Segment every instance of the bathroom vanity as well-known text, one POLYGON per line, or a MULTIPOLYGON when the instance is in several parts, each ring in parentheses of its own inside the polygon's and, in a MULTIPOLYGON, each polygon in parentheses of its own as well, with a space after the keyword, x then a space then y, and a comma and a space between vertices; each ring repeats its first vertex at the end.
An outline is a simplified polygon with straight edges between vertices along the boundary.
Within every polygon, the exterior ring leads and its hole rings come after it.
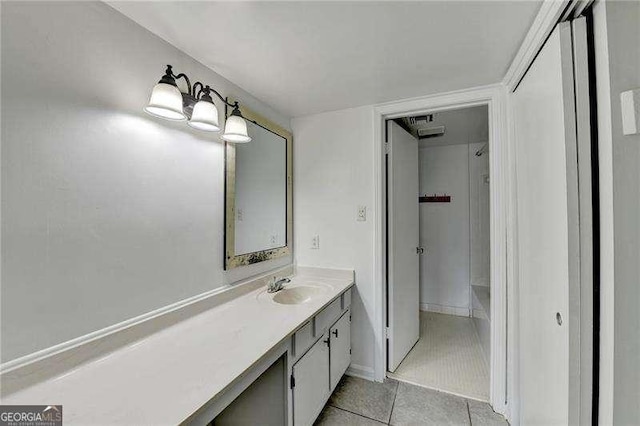
POLYGON ((180 309, 174 324, 165 316, 150 319, 159 329, 147 335, 141 330, 128 329, 108 337, 94 346, 76 348, 55 361, 55 365, 43 359, 38 367, 3 374, 3 404, 63 404, 65 425, 104 424, 225 424, 232 415, 235 424, 272 424, 307 425, 313 422, 350 363, 350 321, 351 289, 354 284, 353 271, 299 267, 281 292, 269 294, 266 290, 267 275, 253 279, 180 309), (88 351, 99 351, 112 344, 108 339, 120 339, 120 348, 95 355, 88 361, 74 365, 88 351), (57 369, 62 373, 33 383, 32 377, 46 375, 46 369, 57 369))
POLYGON ((311 299, 321 297, 329 302, 321 309, 310 316, 264 358, 260 364, 251 369, 246 380, 239 380, 235 387, 209 403, 189 420, 196 424, 201 424, 214 417, 213 425, 233 424, 272 424, 309 425, 313 423, 351 362, 351 338, 350 334, 351 316, 351 292, 350 285, 343 290, 343 286, 329 288, 327 279, 308 276, 296 277, 279 292, 270 295, 264 290, 257 295, 258 301, 288 305, 308 303, 311 299))

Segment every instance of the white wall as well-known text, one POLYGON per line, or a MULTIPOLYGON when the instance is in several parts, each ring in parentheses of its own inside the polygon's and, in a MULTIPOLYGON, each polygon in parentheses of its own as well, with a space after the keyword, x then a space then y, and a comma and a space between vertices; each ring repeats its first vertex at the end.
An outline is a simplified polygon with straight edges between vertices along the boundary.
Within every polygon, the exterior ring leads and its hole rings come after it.
POLYGON ((295 140, 294 159, 294 217, 295 257, 298 265, 307 265, 355 269, 356 279, 356 289, 354 296, 352 324, 352 370, 367 375, 373 375, 374 341, 373 321, 374 309, 374 193, 373 112, 371 107, 360 107, 292 119, 292 126, 295 140), (358 205, 367 206, 367 222, 355 221, 358 205), (320 235, 320 249, 316 250, 310 248, 313 235, 320 235))
POLYGON ((490 286, 490 196, 488 179, 489 175, 489 150, 485 151, 481 157, 474 154, 486 143, 475 143, 469 145, 469 188, 470 210, 470 273, 472 285, 490 286))
POLYGON ((451 203, 420 203, 420 245, 425 248, 425 252, 420 258, 420 297, 421 305, 427 304, 450 308, 465 310, 467 314, 470 306, 469 279, 469 195, 468 144, 459 144, 424 148, 420 149, 420 195, 446 194, 451 196, 451 203))
POLYGON ((594 7, 595 40, 599 146, 601 237, 601 299, 600 424, 635 425, 640 417, 640 313, 639 308, 640 298, 640 135, 622 135, 620 92, 640 87, 640 2, 611 2, 597 1, 594 7))
POLYGON ((451 196, 451 203, 420 203, 420 245, 426 249, 420 260, 420 302, 423 309, 467 315, 471 305, 469 284, 489 286, 489 215, 488 184, 483 182, 483 176, 489 173, 488 152, 479 157, 474 155, 485 143, 479 143, 433 146, 420 149, 420 195, 446 194, 451 196))
POLYGON ((158 120, 142 112, 151 90, 168 63, 197 80, 201 80, 287 128, 289 120, 103 3, 93 2, 2 2, 2 318, 2 362, 85 334, 290 261, 286 259, 224 273, 223 268, 223 145, 217 137, 190 129, 186 124, 158 120))

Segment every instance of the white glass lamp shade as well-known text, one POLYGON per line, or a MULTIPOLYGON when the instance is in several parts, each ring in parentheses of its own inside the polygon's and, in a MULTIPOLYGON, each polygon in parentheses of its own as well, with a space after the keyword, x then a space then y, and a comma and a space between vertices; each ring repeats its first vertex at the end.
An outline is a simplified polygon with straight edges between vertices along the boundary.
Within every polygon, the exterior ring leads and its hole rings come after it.
POLYGON ((190 119, 188 125, 199 130, 215 132, 220 130, 218 119, 218 111, 215 105, 211 102, 203 100, 199 100, 195 105, 190 119))
POLYGON ((251 141, 251 139, 248 135, 246 121, 240 116, 236 115, 232 115, 227 118, 225 125, 225 129, 224 134, 220 137, 226 141, 236 143, 246 143, 251 141))
POLYGON ((181 121, 185 120, 186 118, 183 111, 183 104, 182 95, 179 89, 175 86, 165 83, 159 83, 154 86, 149 103, 145 109, 146 112, 152 115, 170 120, 181 121))

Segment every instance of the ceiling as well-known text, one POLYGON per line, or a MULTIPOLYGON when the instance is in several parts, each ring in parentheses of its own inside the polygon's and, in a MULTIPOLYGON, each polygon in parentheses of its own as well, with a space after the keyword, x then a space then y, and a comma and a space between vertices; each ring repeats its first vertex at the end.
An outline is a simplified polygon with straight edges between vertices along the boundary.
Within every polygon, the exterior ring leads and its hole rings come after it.
POLYGON ((541 1, 506 1, 436 1, 414 2, 395 1, 377 2, 362 1, 346 2, 303 1, 297 2, 201 2, 179 1, 110 1, 111 6, 289 117, 297 116, 430 94, 500 82, 536 15, 541 1))
POLYGON ((444 135, 425 139, 420 139, 419 144, 420 148, 432 146, 455 145, 482 142, 488 142, 488 108, 486 105, 471 107, 462 109, 450 110, 430 114, 433 121, 427 122, 421 119, 414 123, 409 123, 408 117, 396 120, 402 126, 416 136, 419 129, 434 128, 444 125, 445 131, 444 135))

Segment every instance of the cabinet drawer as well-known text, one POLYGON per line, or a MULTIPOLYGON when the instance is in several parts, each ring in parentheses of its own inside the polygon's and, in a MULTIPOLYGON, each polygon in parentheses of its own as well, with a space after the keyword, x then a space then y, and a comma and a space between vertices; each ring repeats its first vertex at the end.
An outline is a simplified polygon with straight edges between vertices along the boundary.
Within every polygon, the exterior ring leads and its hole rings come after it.
POLYGON ((319 336, 323 334, 329 327, 339 316, 342 311, 342 298, 338 297, 326 307, 318 314, 316 316, 314 322, 315 326, 314 335, 319 336))
POLYGON ((314 340, 312 321, 308 321, 304 326, 294 333, 294 356, 297 358, 304 354, 305 351, 313 344, 314 340))

